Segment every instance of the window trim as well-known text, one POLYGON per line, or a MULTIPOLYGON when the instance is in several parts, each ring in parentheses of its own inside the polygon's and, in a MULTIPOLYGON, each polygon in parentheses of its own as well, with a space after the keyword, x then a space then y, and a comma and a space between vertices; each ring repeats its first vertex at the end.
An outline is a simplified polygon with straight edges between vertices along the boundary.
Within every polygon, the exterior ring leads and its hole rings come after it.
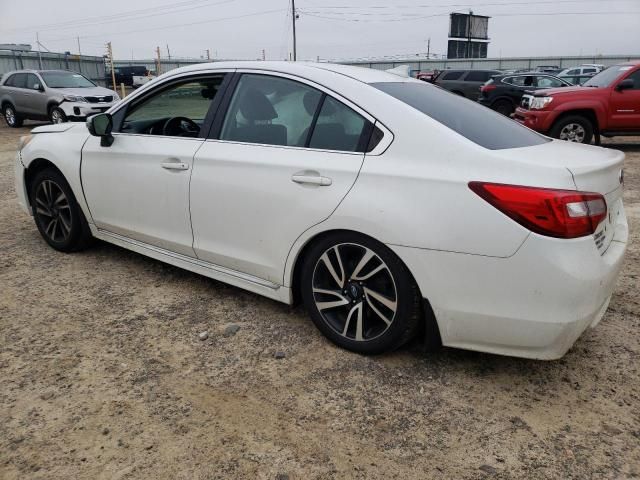
POLYGON ((197 72, 186 72, 185 74, 173 76, 169 78, 164 82, 147 90, 135 92, 139 94, 132 95, 129 101, 117 106, 115 110, 107 112, 112 115, 113 121, 113 136, 121 135, 151 137, 174 138, 196 140, 202 140, 206 139, 206 135, 210 128, 213 117, 221 102, 229 85, 233 72, 229 70, 213 70, 215 71, 197 72), (218 93, 210 104, 199 133, 196 137, 161 136, 142 133, 120 132, 125 117, 130 108, 138 104, 145 102, 148 98, 162 93, 178 83, 187 83, 202 78, 206 78, 223 75, 224 77, 218 93))
MULTIPOLYGON (((307 78, 282 72, 269 70, 239 68, 235 72, 217 112, 205 141, 212 141, 238 144, 242 145, 263 146, 275 148, 301 149, 305 151, 320 151, 354 155, 379 155, 389 146, 393 139, 391 132, 386 128, 371 115, 356 104, 343 97, 336 92, 307 78), (307 146, 279 145, 245 142, 220 139, 222 125, 229 109, 231 101, 241 77, 246 74, 251 75, 271 76, 282 78, 297 82, 320 91, 323 95, 319 106, 324 103, 324 99, 328 96, 350 108, 364 118, 366 123, 358 143, 359 148, 367 145, 373 128, 367 126, 376 124, 384 133, 383 138, 371 152, 361 151, 351 151, 311 148, 307 146), (383 141, 388 138, 388 142, 383 141)), ((311 125, 315 127, 314 121, 319 113, 317 106, 311 125)), ((308 146, 310 135, 305 142, 308 146)))

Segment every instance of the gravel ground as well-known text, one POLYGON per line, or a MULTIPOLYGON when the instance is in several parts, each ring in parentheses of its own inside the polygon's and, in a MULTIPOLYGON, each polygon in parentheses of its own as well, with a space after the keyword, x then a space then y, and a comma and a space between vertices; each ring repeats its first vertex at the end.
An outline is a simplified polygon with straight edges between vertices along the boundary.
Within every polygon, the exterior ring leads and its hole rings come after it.
POLYGON ((625 267, 606 316, 597 328, 586 332, 562 360, 550 362, 532 361, 447 349, 425 355, 416 345, 386 356, 364 357, 335 348, 319 334, 303 312, 104 243, 79 254, 60 254, 47 247, 30 219, 17 208, 13 184, 13 159, 18 138, 30 128, 12 130, 0 125, 0 479, 213 479, 456 478, 626 479, 640 477, 640 343, 638 335, 640 324, 640 138, 617 139, 607 145, 627 152, 625 201, 633 235, 625 267))

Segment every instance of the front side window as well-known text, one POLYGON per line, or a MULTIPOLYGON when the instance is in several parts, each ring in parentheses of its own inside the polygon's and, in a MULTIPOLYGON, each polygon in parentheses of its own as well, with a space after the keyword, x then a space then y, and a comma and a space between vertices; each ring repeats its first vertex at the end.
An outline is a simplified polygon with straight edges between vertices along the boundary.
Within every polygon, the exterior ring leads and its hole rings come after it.
POLYGON ((288 146, 305 146, 314 115, 322 97, 322 92, 299 82, 273 76, 249 74, 244 74, 239 81, 223 123, 220 139, 241 142, 288 146))
POLYGON ((539 76, 541 77, 537 77, 537 86, 540 88, 555 88, 562 87, 564 84, 560 81, 551 77, 543 76, 539 76))
POLYGON ((471 141, 485 148, 494 150, 525 147, 543 144, 550 141, 543 136, 502 115, 475 102, 471 102, 464 98, 423 82, 382 82, 371 85, 421 112, 471 141))
POLYGON ((223 74, 218 76, 186 80, 173 84, 129 107, 122 122, 120 132, 172 136, 197 137, 213 100, 217 94, 224 78, 223 74))
POLYGON ((42 72, 41 75, 46 85, 50 88, 91 88, 96 86, 95 84, 82 75, 77 73, 52 71, 53 72, 42 72))
POLYGON ((38 78, 35 74, 27 74, 26 83, 26 88, 34 90, 38 87, 40 86, 40 82, 38 78))
POLYGON ((638 70, 637 70, 627 77, 626 78, 626 79, 630 79, 634 81, 634 85, 633 89, 636 90, 640 90, 640 69, 638 70))

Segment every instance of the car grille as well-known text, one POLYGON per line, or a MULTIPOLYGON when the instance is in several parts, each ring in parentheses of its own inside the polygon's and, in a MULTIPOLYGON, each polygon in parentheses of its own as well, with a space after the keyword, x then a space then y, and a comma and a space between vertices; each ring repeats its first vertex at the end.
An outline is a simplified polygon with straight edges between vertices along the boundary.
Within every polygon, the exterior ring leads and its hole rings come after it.
POLYGON ((90 103, 97 103, 110 102, 113 100, 113 96, 103 96, 97 97, 99 96, 85 96, 84 98, 90 103))

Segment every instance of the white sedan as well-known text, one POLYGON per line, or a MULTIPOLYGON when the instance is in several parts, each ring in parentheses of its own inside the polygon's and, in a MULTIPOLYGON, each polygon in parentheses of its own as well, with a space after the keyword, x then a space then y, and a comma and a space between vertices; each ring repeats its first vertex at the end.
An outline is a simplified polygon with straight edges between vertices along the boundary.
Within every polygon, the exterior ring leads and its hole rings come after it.
POLYGON ((606 311, 624 256, 629 232, 621 199, 623 153, 549 139, 479 105, 424 82, 369 69, 317 63, 265 62, 221 62, 180 68, 158 77, 103 114, 94 115, 84 124, 40 126, 22 140, 16 163, 16 186, 23 209, 34 216, 37 227, 49 246, 64 252, 80 250, 94 237, 285 303, 302 300, 315 324, 332 342, 356 352, 377 353, 395 349, 420 333, 429 347, 437 344, 500 354, 543 359, 561 358, 585 329, 598 323, 606 311))

